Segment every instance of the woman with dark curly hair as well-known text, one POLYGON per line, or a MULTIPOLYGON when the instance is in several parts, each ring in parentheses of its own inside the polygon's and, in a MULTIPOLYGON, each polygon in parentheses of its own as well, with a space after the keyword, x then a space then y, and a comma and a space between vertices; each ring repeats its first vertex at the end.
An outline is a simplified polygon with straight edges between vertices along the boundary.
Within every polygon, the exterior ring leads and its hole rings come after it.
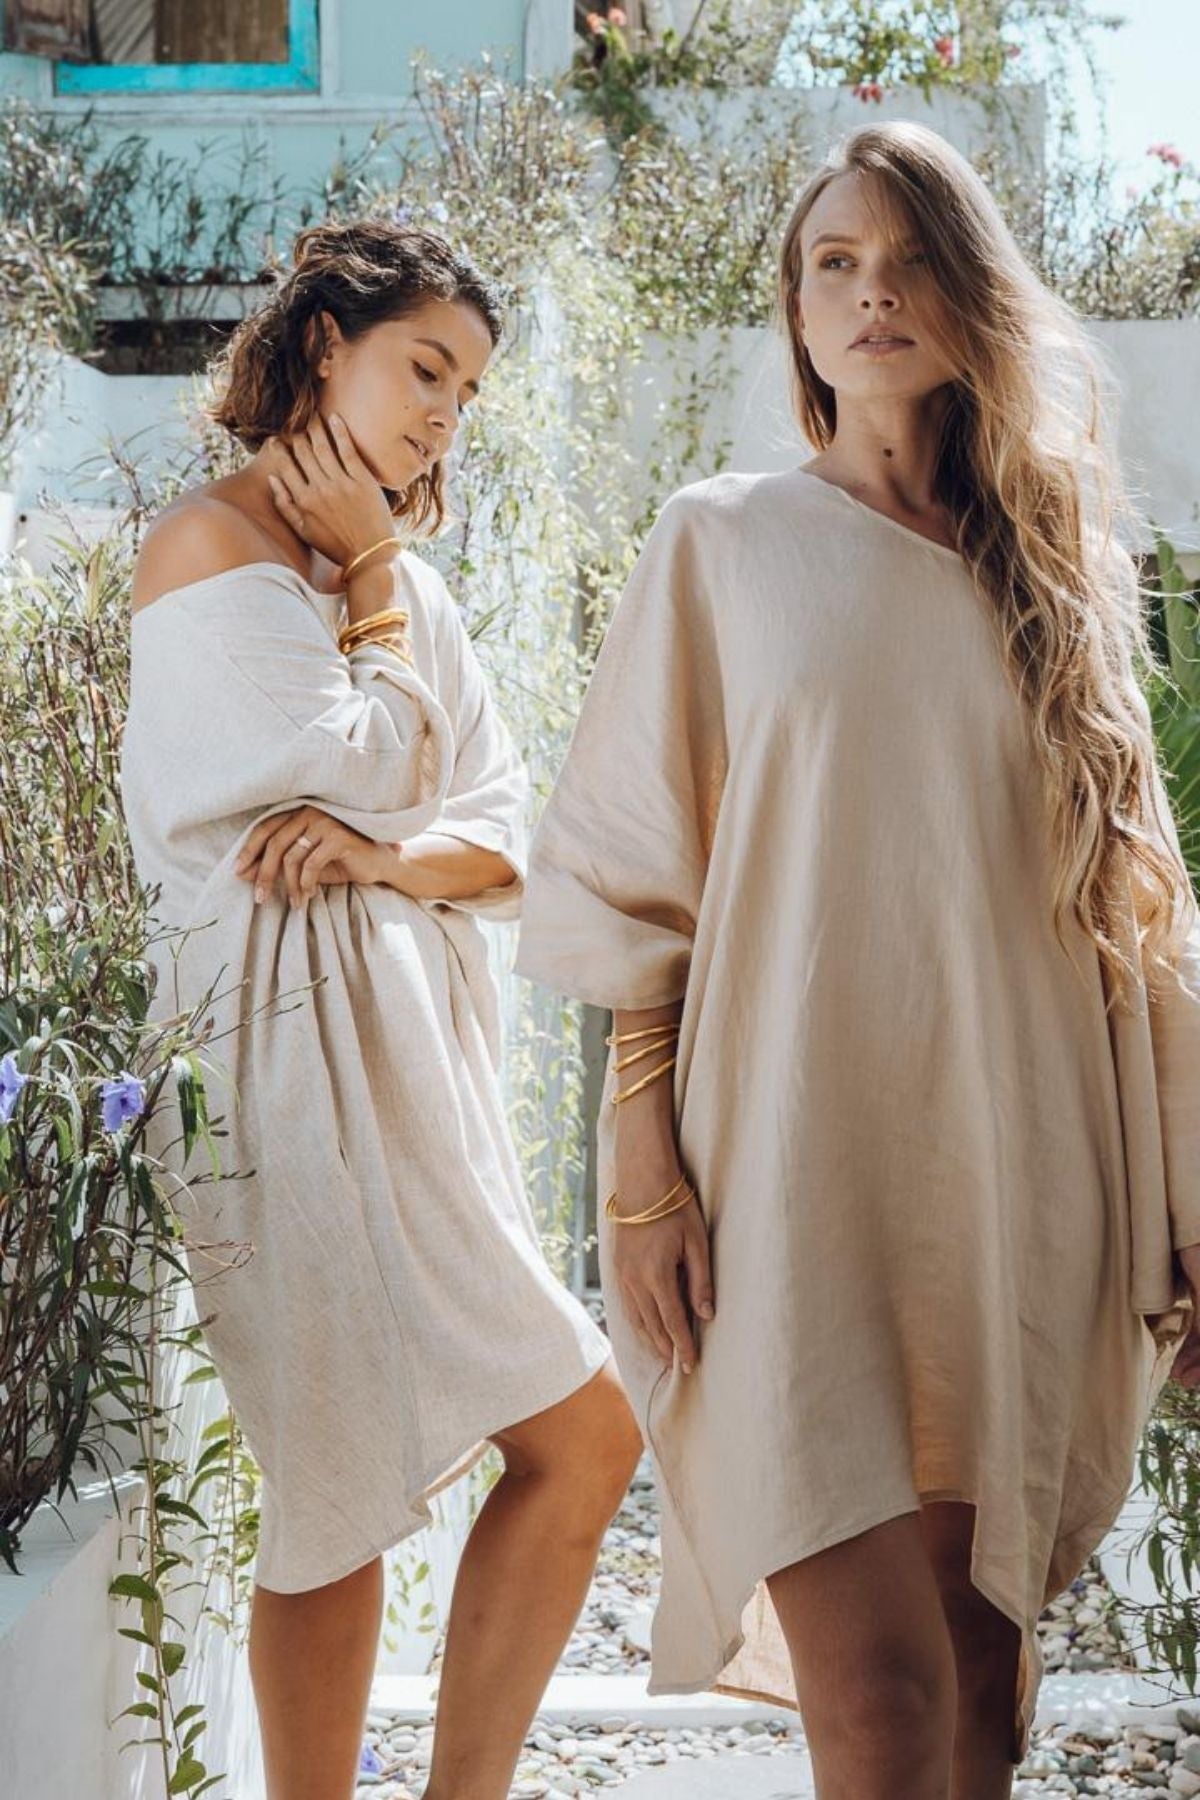
POLYGON ((123 792, 140 877, 159 889, 156 1017, 213 999, 209 1088, 226 1103, 222 1180, 200 1182, 161 1122, 161 1157, 173 1176, 212 1357, 264 1476, 250 1652, 271 1800, 332 1800, 352 1793, 381 1618, 381 1553, 429 1519, 428 1497, 494 1443, 506 1465, 468 1537, 451 1607, 428 1800, 503 1800, 528 1723, 585 1596, 601 1538, 631 1475, 641 1443, 601 1333, 545 1265, 504 1119, 497 1083, 498 1017, 478 916, 514 917, 522 888, 524 775, 443 581, 406 543, 443 520, 445 459, 502 330, 494 290, 436 235, 383 222, 316 227, 299 237, 292 272, 231 340, 214 415, 252 455, 236 472, 181 496, 150 525, 134 571, 131 702, 123 749, 123 792))

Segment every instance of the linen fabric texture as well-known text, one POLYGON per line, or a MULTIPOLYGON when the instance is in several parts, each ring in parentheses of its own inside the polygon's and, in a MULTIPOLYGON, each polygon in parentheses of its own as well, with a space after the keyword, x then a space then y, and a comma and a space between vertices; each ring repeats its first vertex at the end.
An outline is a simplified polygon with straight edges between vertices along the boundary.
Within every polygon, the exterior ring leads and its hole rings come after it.
POLYGON ((508 1132, 499 1088, 500 1020, 481 919, 510 920, 520 910, 527 782, 455 606, 435 570, 408 552, 395 561, 395 603, 410 611, 413 670, 380 644, 338 653, 345 598, 319 591, 286 566, 260 562, 187 584, 134 613, 130 707, 122 752, 122 789, 139 877, 157 887, 154 1019, 198 1006, 212 988, 209 1113, 222 1116, 221 1180, 209 1180, 202 1146, 184 1163, 173 1104, 156 1111, 151 1138, 171 1175, 208 1347, 264 1478, 257 1580, 281 1592, 309 1590, 345 1575, 429 1520, 428 1496, 481 1455, 488 1435, 566 1398, 608 1359, 609 1342, 546 1265, 508 1132), (258 821, 307 802, 380 843, 435 831, 502 854, 518 878, 462 901, 417 901, 386 885, 323 885, 295 912, 281 886, 260 906, 232 865, 258 821))
MULTIPOLYGON (((1194 918, 1180 980, 1111 1012, 1098 952, 1078 926, 1058 942, 1051 915, 1055 850, 1029 722, 1004 669, 995 619, 961 558, 799 467, 778 475, 725 474, 682 489, 662 509, 612 617, 560 776, 534 839, 516 968, 530 978, 604 1008, 643 1009, 683 1000, 673 1091, 678 1144, 710 1232, 717 1304, 691 1376, 662 1363, 634 1332, 612 1278, 612 1225, 599 1223, 609 1333, 653 1458, 662 1500, 663 1579, 653 1627, 651 1693, 721 1688, 796 1706, 791 1666, 763 1577, 934 1498, 975 1504, 971 1580, 1023 1633, 1012 1756, 1025 1755, 1043 1666, 1034 1629, 1042 1607, 1069 1584, 1115 1520, 1131 1483, 1140 1433, 1193 1311, 1173 1246, 1200 1240, 1200 934, 1194 918)), ((614 1187, 615 1108, 604 1103, 598 1133, 598 1191, 614 1187)))

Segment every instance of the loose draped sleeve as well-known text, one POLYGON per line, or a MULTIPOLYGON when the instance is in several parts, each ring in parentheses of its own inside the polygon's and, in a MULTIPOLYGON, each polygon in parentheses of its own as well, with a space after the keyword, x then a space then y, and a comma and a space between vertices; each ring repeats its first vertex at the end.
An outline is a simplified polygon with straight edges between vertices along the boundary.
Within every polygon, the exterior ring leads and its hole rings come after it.
POLYGON ((385 843, 412 836, 436 819, 453 776, 455 748, 452 724, 431 681, 381 646, 363 646, 344 658, 303 584, 286 570, 257 565, 165 596, 135 616, 127 750, 131 756, 141 740, 153 745, 158 768, 153 811, 160 826, 166 815, 179 844, 204 848, 196 829, 239 826, 238 843, 260 819, 305 803, 320 807, 369 838, 385 843))
POLYGON ((499 922, 519 917, 526 870, 526 814, 529 784, 509 733, 494 704, 472 644, 458 612, 447 593, 442 611, 444 654, 438 661, 447 673, 439 688, 450 716, 455 745, 454 767, 440 812, 428 829, 503 856, 515 873, 515 879, 464 897, 439 903, 499 922))
POLYGON ((598 656, 562 769, 533 841, 516 963, 518 973, 595 1005, 633 1009, 667 1004, 683 996, 725 775, 724 711, 715 633, 697 543, 701 512, 692 498, 676 494, 656 520, 616 608, 598 656))
MULTIPOLYGON (((1163 1147, 1172 1248, 1200 1243, 1200 913, 1193 895, 1189 895, 1186 911, 1186 936, 1175 980, 1158 976, 1148 983, 1149 1015, 1163 1147)), ((1155 770, 1155 795, 1162 834, 1170 850, 1183 862, 1178 834, 1163 783, 1155 770)))
MULTIPOLYGON (((1184 943, 1176 973, 1145 969, 1134 995, 1110 1009, 1110 1031, 1122 1122, 1130 1213, 1133 1307, 1144 1315, 1158 1342, 1167 1347, 1192 1314, 1191 1290, 1172 1252, 1179 1247, 1200 1242, 1200 919, 1193 894, 1185 898, 1184 943)), ((1154 769, 1148 823, 1164 847, 1182 863, 1179 837, 1162 777, 1154 769)), ((1130 883, 1130 901, 1120 928, 1128 957, 1138 961, 1136 888, 1130 883)))

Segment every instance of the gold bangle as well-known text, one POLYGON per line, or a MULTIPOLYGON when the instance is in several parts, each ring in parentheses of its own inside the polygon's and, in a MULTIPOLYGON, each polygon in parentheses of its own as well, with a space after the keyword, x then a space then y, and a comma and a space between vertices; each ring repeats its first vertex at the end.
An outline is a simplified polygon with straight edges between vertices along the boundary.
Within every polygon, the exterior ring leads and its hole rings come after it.
POLYGON ((665 1022, 662 1024, 622 1034, 608 1034, 604 1041, 607 1046, 616 1046, 623 1043, 641 1040, 653 1035, 664 1033, 678 1034, 681 1026, 676 1022, 665 1022))
POLYGON ((630 1087, 622 1091, 615 1091, 611 1097, 611 1103, 615 1106, 629 1099, 647 1087, 660 1076, 668 1071, 675 1065, 677 1058, 673 1056, 630 1087))
POLYGON ((695 1197, 695 1193, 684 1175, 663 1199, 641 1213, 620 1215, 615 1209, 617 1194, 615 1189, 609 1196, 605 1205, 605 1216, 616 1224, 637 1225, 656 1222, 689 1204, 695 1197), (682 1186, 687 1189, 677 1199, 673 1198, 682 1186))
POLYGON ((391 653, 408 668, 415 669, 415 665, 411 651, 407 645, 390 638, 381 636, 361 639, 342 651, 342 655, 349 656, 364 648, 381 648, 391 653))
POLYGON ((358 553, 344 566, 341 576, 343 583, 348 583, 353 574, 367 559, 381 549, 390 546, 401 552, 405 547, 404 540, 395 535, 391 535, 380 540, 358 553))
POLYGON ((408 627, 409 615, 404 609, 392 607, 384 609, 362 619, 349 621, 339 631, 339 641, 349 640, 359 635, 385 625, 401 628, 408 627))
POLYGON ((622 1072, 629 1067, 661 1050, 669 1049, 674 1041, 673 1035, 658 1039, 615 1061, 613 1067, 615 1072, 622 1072))

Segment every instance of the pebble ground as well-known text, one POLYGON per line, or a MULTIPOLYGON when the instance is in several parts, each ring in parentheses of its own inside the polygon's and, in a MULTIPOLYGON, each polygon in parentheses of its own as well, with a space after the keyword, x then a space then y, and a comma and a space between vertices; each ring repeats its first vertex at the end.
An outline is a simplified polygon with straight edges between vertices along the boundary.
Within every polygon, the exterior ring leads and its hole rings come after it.
MULTIPOLYGON (((534 1720, 511 1791, 511 1800, 565 1800, 613 1789, 652 1766, 689 1759, 721 1757, 731 1760, 731 1800, 737 1796, 735 1759, 793 1752, 802 1741, 794 1715, 786 1713, 765 1722, 717 1728, 648 1729, 622 1716, 589 1723, 534 1720)), ((1074 1728, 1054 1727, 1038 1732, 1014 1783, 1014 1800, 1070 1796, 1200 1796, 1200 1708, 1179 1707, 1172 1725, 1074 1728)), ((625 1674, 648 1667, 644 1623, 656 1597, 659 1550, 657 1507, 648 1467, 643 1463, 607 1536, 587 1601, 560 1663, 560 1673, 625 1674)), ((1044 1614, 1038 1628, 1047 1672, 1103 1671, 1134 1666, 1118 1625, 1113 1594, 1092 1564, 1044 1614)), ((433 1726, 412 1726, 375 1712, 370 1716, 357 1800, 420 1800, 431 1756, 433 1726)))

